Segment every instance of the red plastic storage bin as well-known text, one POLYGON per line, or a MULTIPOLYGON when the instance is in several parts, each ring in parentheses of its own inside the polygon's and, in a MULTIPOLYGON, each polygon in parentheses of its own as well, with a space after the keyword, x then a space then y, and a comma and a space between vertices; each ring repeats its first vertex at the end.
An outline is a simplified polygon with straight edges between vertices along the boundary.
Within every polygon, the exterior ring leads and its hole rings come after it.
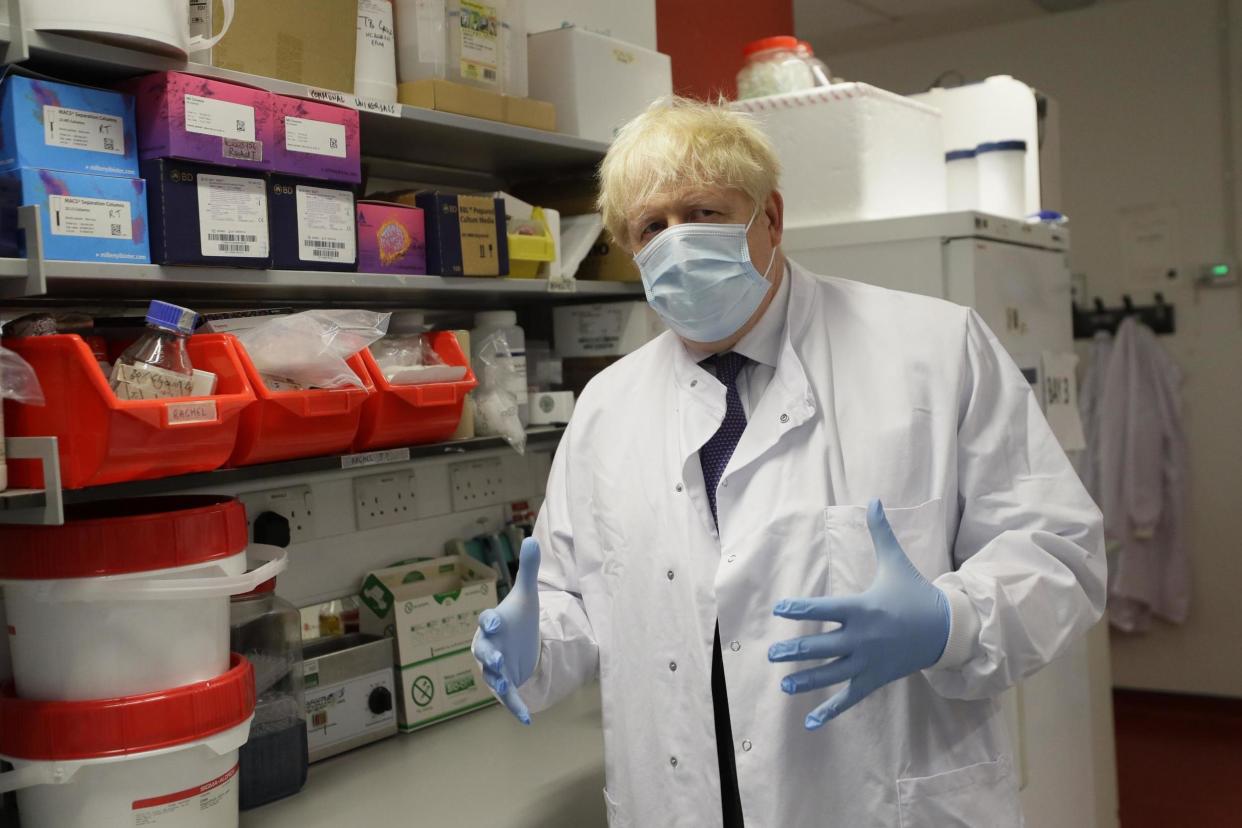
POLYGON ((269 391, 242 344, 235 343, 239 358, 257 401, 242 413, 240 430, 229 465, 240 466, 306 457, 347 453, 357 434, 365 400, 374 392, 374 386, 361 358, 356 355, 347 362, 364 384, 364 388, 318 389, 278 392, 269 391))
POLYGON ((366 451, 440 441, 450 437, 460 422, 465 397, 477 384, 467 358, 452 332, 430 333, 432 347, 448 365, 466 366, 466 375, 461 381, 415 385, 394 385, 389 383, 368 348, 359 353, 377 391, 365 401, 359 430, 354 445, 354 451, 366 451))
MULTIPOLYGON (((130 401, 117 399, 85 340, 75 335, 5 339, 4 345, 19 353, 35 368, 46 399, 46 407, 6 403, 5 424, 9 436, 57 436, 63 488, 73 488, 207 471, 221 467, 233 452, 243 411, 255 401, 231 337, 221 334, 203 334, 190 337, 189 353, 193 366, 217 374, 217 394, 207 397, 130 401)), ((43 488, 42 469, 37 461, 10 459, 9 468, 10 486, 25 488, 43 488)))

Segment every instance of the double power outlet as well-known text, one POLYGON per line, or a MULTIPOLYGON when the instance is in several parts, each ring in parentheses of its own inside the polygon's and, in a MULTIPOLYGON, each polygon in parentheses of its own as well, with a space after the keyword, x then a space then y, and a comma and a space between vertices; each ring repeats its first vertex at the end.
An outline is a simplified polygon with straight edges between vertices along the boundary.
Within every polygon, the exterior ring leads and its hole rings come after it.
POLYGON ((248 524, 253 538, 253 526, 256 519, 265 512, 275 513, 285 518, 289 525, 289 538, 291 544, 312 540, 317 536, 315 523, 316 517, 310 485, 296 485, 290 487, 243 494, 238 496, 246 510, 248 524))
POLYGON ((505 482, 506 465, 499 457, 458 463, 448 466, 398 470, 354 479, 354 502, 358 529, 370 529, 504 503, 510 500, 505 482))

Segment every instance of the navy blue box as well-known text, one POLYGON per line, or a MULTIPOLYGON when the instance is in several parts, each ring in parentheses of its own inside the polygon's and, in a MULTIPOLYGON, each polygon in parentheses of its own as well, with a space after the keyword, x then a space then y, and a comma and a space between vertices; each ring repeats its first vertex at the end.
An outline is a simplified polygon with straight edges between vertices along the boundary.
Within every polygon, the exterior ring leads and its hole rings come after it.
POLYGON ((509 257, 504 203, 502 199, 485 196, 469 196, 426 191, 415 194, 415 205, 424 211, 428 273, 445 276, 507 276, 509 272, 509 257))
POLYGON ((152 159, 141 162, 141 172, 147 182, 150 222, 151 260, 159 264, 217 266, 263 269, 271 268, 270 225, 266 175, 171 159, 152 159))
POLYGON ((277 269, 351 272, 357 269, 357 234, 354 193, 349 187, 318 182, 282 175, 270 175, 269 190, 273 267, 277 269))

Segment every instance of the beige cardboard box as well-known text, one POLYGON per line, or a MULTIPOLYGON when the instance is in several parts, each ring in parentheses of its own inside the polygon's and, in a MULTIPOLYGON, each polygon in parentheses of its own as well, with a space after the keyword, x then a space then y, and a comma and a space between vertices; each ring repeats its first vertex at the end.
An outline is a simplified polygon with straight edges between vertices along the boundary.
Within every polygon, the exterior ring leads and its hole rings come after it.
POLYGON ((467 85, 439 79, 424 79, 399 84, 398 99, 402 104, 448 112, 496 121, 503 121, 505 113, 504 95, 467 85))
POLYGON ((496 572, 466 555, 455 555, 409 563, 371 572, 365 577, 360 596, 360 622, 362 632, 394 637, 400 699, 398 707, 399 727, 406 732, 489 705, 494 700, 469 649, 481 611, 496 606, 496 572))
POLYGON ((599 238, 579 267, 575 278, 582 280, 611 281, 620 282, 641 282, 641 275, 631 255, 612 240, 606 230, 599 238))
POLYGON ((656 337, 665 330, 664 324, 644 300, 635 301, 613 302, 558 306, 553 311, 554 344, 556 353, 564 358, 621 356, 632 352, 656 337))
POLYGON ((548 131, 556 131, 556 109, 553 103, 527 98, 504 96, 504 120, 510 124, 548 131))
MULTIPOLYGON (((352 93, 354 88, 357 12, 357 0, 236 0, 234 18, 226 37, 209 52, 194 53, 192 60, 245 73, 280 79, 325 89, 352 93)), ((211 0, 211 14, 200 24, 214 34, 218 32, 224 18, 221 0, 211 0)), ((190 5, 206 11, 207 0, 195 0, 190 5)))

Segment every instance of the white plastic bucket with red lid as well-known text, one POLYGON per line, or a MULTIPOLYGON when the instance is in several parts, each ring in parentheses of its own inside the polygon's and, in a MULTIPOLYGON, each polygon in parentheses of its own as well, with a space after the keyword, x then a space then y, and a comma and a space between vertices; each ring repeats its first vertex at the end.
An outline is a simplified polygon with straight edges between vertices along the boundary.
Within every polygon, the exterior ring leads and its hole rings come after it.
POLYGON ((238 824, 238 750, 247 740, 255 703, 253 671, 247 660, 233 654, 230 669, 214 679, 156 693, 106 700, 60 702, 34 701, 17 698, 10 683, 0 693, 0 756, 14 765, 14 770, 0 774, 0 792, 16 790, 23 828, 132 828, 136 825, 160 828, 235 828, 238 824))
POLYGON ((178 687, 218 676, 229 669, 229 596, 247 592, 284 570, 287 560, 284 550, 251 544, 249 553, 261 566, 247 573, 247 529, 244 508, 237 500, 210 495, 148 498, 70 507, 63 526, 0 526, 0 583, 4 591, 14 681, 18 697, 31 700, 64 701, 116 698, 178 687))

